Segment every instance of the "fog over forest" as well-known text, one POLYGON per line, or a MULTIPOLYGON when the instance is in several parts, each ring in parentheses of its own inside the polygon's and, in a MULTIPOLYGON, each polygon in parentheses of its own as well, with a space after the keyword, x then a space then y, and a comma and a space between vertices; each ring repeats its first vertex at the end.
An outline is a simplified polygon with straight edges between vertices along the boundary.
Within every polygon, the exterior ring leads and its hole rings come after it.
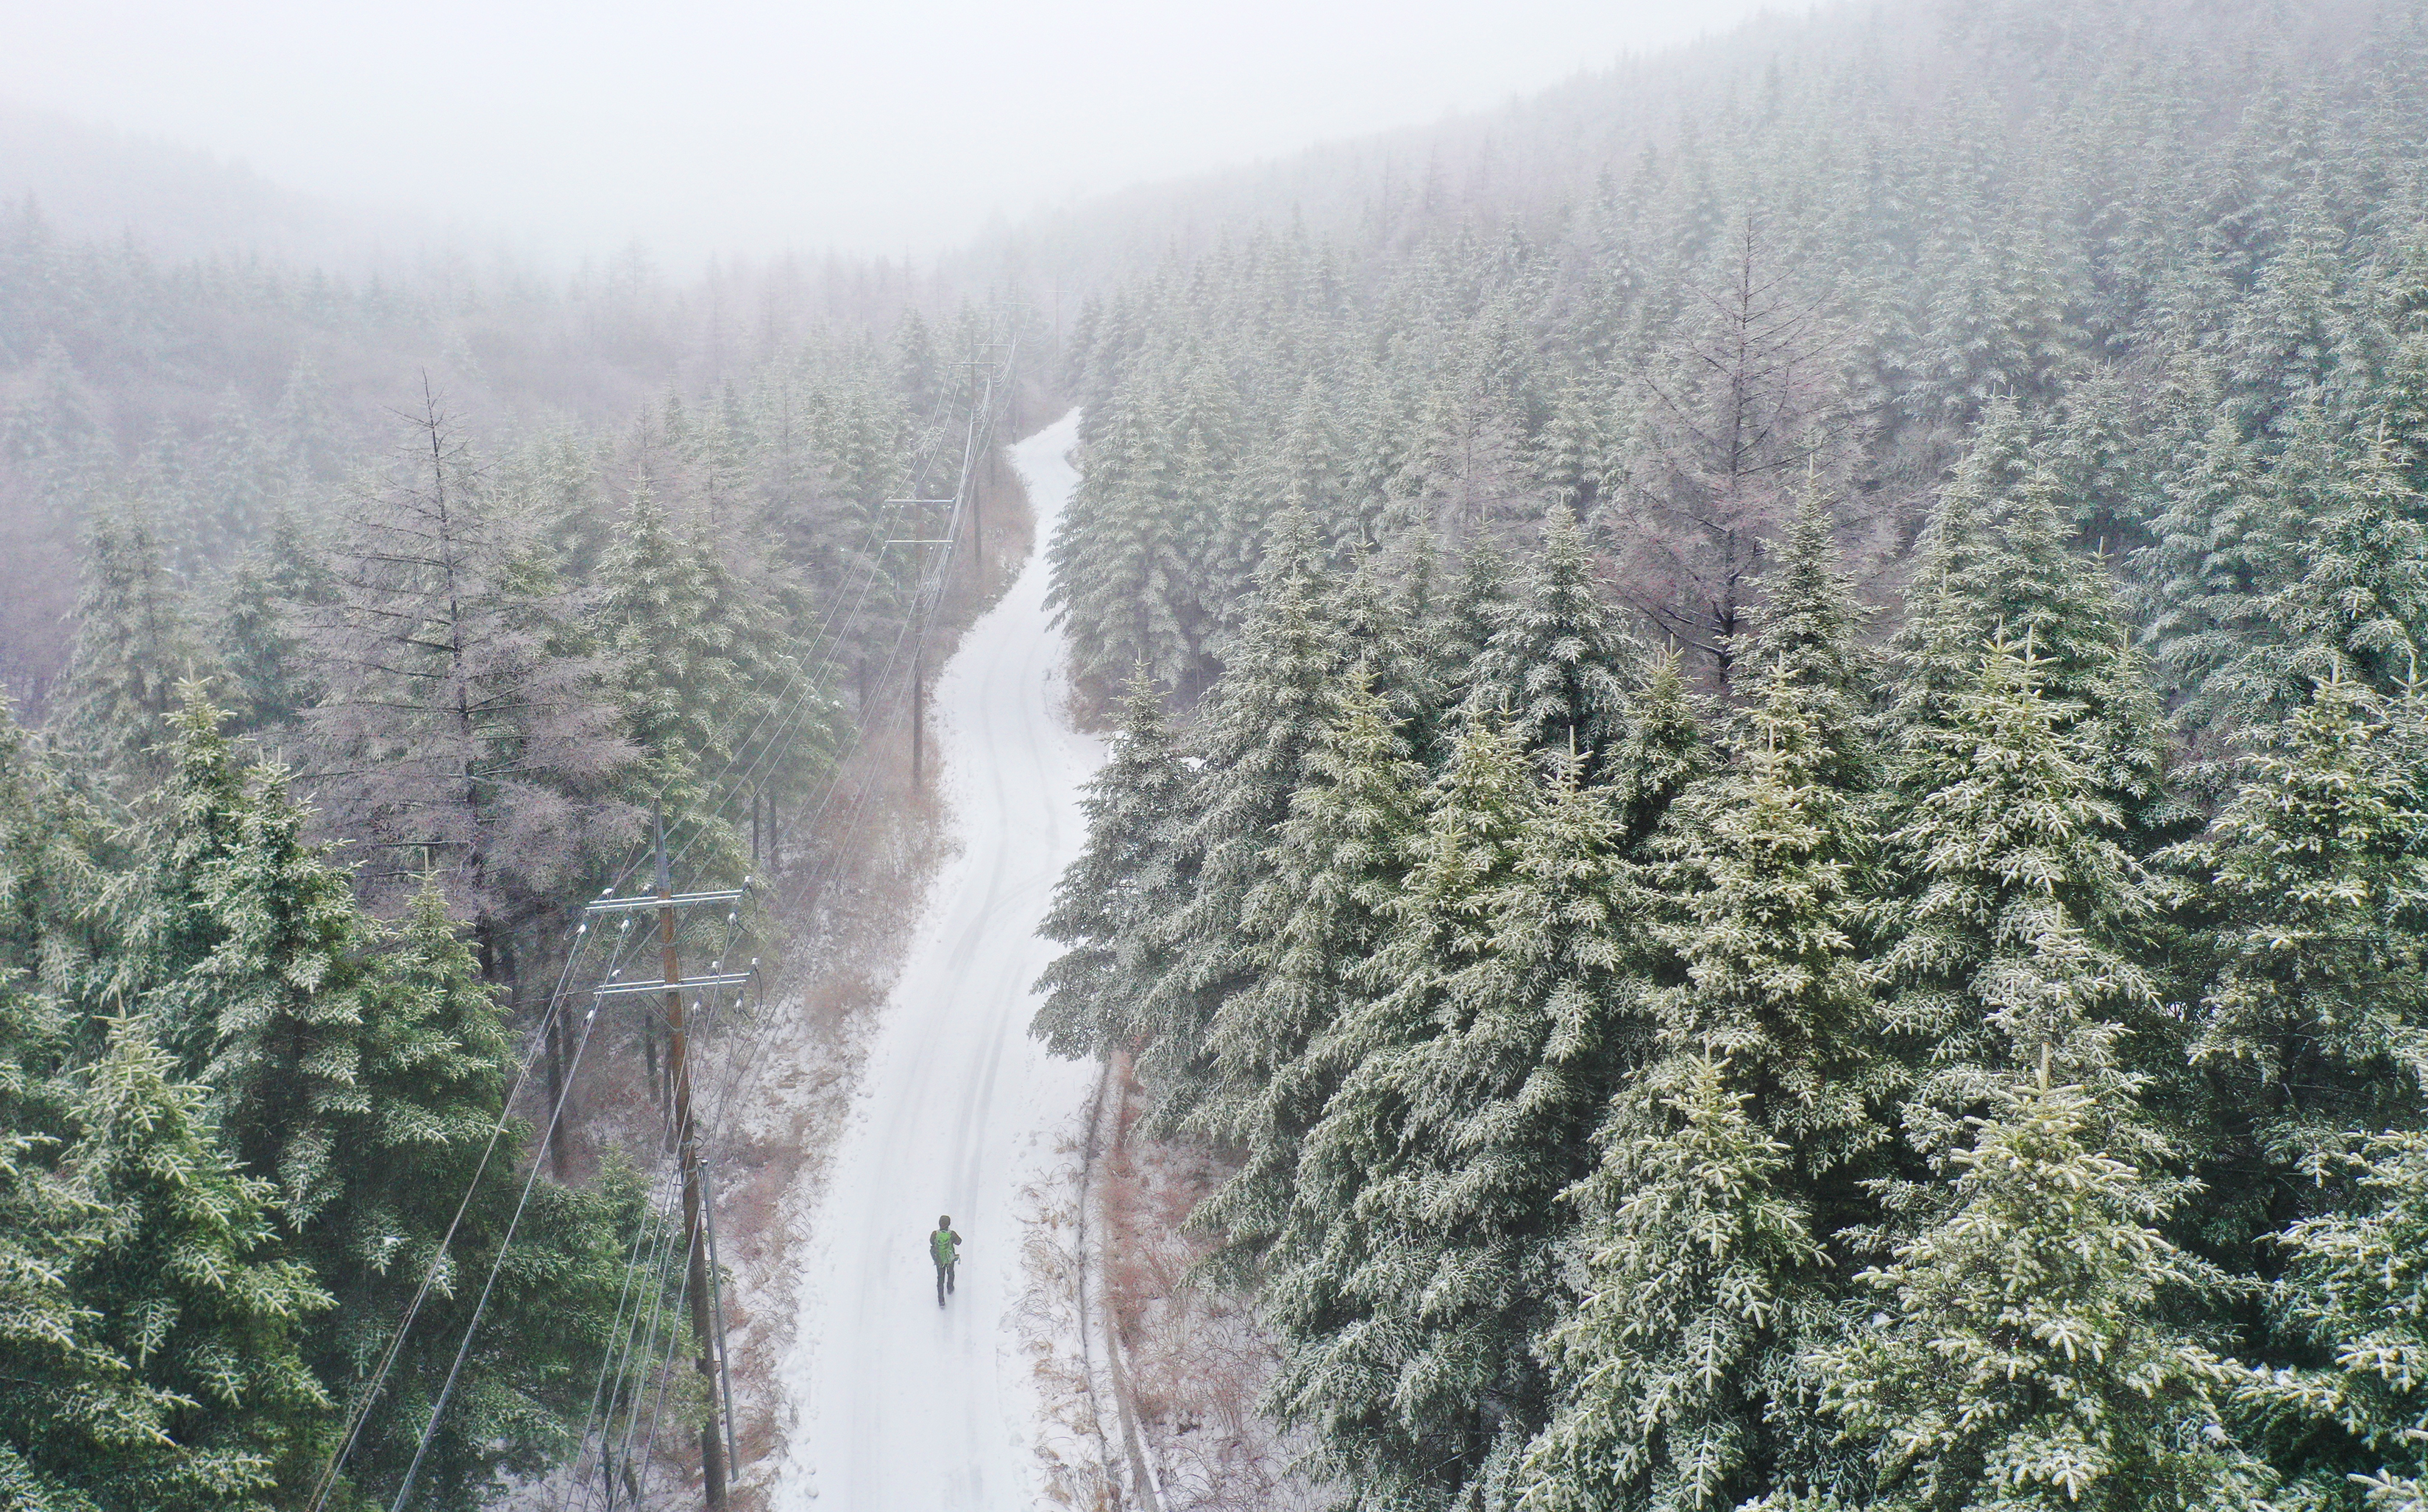
POLYGON ((1272 1508, 1277 1512, 2428 1511, 2428 0, 1854 0, 1814 5, 1248 5, 1217 16, 1065 0, 1008 11, 444 5, 414 17, 124 3, 16 17, 0 60, 0 1506, 67 1512, 389 1508, 1272 1508))

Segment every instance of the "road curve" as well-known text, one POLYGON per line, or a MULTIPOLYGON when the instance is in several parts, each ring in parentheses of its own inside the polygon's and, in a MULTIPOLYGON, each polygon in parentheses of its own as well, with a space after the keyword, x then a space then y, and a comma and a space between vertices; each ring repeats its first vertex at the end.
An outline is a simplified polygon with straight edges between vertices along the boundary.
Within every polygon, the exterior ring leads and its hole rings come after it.
MULTIPOLYGON (((1030 987, 1056 951, 1036 934, 1055 882, 1085 839, 1078 789, 1103 758, 1102 744, 1063 722, 1063 645, 1044 608, 1047 571, 1034 551, 1017 581, 970 631, 933 685, 933 728, 958 853, 943 867, 881 1021, 813 1224, 786 1386, 799 1418, 773 1500, 777 1508, 894 1512, 1022 1508, 1037 1502, 1030 1386, 1009 1317, 1021 1292, 1017 1194, 1053 1163, 1055 1140, 1071 1128, 1093 1084, 1093 1067, 1053 1060, 1025 1033, 1035 1007, 1030 987), (938 1309, 925 1238, 943 1212, 965 1240, 957 1294, 938 1309)), ((1012 449, 1011 460, 1026 485, 1042 544, 1076 480, 1066 456, 1075 438, 1075 412, 1012 449)))

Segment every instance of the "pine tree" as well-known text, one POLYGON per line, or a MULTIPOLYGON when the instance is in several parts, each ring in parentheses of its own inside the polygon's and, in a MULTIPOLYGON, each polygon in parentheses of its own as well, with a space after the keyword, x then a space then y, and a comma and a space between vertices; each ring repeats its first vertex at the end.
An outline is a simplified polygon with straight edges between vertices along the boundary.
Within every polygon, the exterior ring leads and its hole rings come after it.
POLYGON ((167 717, 177 704, 176 684, 201 669, 204 659, 189 626, 184 598, 171 576, 161 540, 153 523, 138 510, 97 517, 87 534, 85 583, 77 606, 78 633, 60 694, 59 727, 68 739, 101 757, 113 769, 141 778, 157 776, 158 765, 149 752, 168 737, 167 717))
POLYGON ((1355 1487, 1358 1506, 1452 1505, 1472 1483, 1504 1484, 1544 1411, 1544 1384, 1528 1348, 1545 1316, 1557 1239, 1566 1227, 1555 1200, 1585 1170, 1588 1136, 1620 1068, 1641 1054, 1621 995, 1631 884, 1616 854, 1616 823, 1600 792, 1566 780, 1546 791, 1516 737, 1476 714, 1433 798, 1385 943, 1362 970, 1366 996, 1316 1043, 1308 1059, 1340 1082, 1304 1145, 1295 1208, 1279 1244, 1268 1302, 1289 1344, 1272 1396, 1288 1417, 1316 1428, 1322 1466, 1355 1487))
POLYGON ((211 1139, 201 1089, 175 1081, 172 1058, 150 1043, 139 1022, 122 1019, 111 1027, 107 1050, 90 1070, 76 1109, 76 1137, 63 1158, 66 1175, 102 1211, 99 1238, 69 1267, 69 1287, 78 1305, 99 1316, 98 1342, 133 1366, 165 1408, 162 1439, 88 1467, 95 1501, 105 1507, 139 1505, 169 1512, 259 1512, 292 1504, 304 1493, 329 1440, 330 1401, 301 1357, 298 1339, 331 1304, 301 1263, 274 1257, 270 1185, 241 1174, 211 1139))
POLYGON ((1147 1035, 1140 1061, 1154 1089, 1153 1118, 1171 1127, 1189 1117, 1211 1084, 1205 1034, 1224 999, 1253 983, 1239 926, 1251 893, 1272 874, 1272 841, 1307 777, 1320 734, 1337 717, 1346 647, 1327 614, 1335 599, 1315 521, 1302 510, 1276 515, 1255 601, 1199 713, 1199 766, 1189 785, 1176 863, 1191 879, 1186 899, 1168 920, 1172 962, 1148 990, 1136 1010, 1147 1035))
POLYGON ((1642 653, 1599 590, 1585 540, 1566 506, 1553 506, 1544 517, 1540 543, 1508 610, 1475 660, 1468 697, 1497 709, 1530 748, 1574 751, 1589 775, 1600 776, 1602 757, 1624 737, 1627 691, 1642 653))
POLYGON ((1733 1506, 1766 1481, 1775 1462, 1766 1418, 1793 1410, 1798 1389, 1793 1345, 1830 1320, 1820 1294, 1824 1260, 1809 1210, 1793 1196, 1792 1151, 1751 1118, 1727 1060, 1697 1055, 1679 1057, 1622 1096, 1600 1169, 1583 1189, 1608 1208, 1582 1241, 1584 1290, 1574 1308, 1545 1336, 1541 1348, 1558 1389, 1556 1412, 1528 1451, 1518 1505, 1551 1512, 1626 1507, 1697 1509, 1733 1506))
POLYGON ((1421 775, 1362 666, 1309 760, 1309 771, 1275 837, 1271 873, 1246 897, 1240 924, 1253 983, 1222 1001, 1206 1033, 1219 1089, 1196 1122, 1223 1143, 1245 1150, 1242 1166, 1201 1208, 1192 1222, 1219 1230, 1243 1258, 1262 1253, 1287 1222, 1302 1144, 1337 1086, 1338 1068, 1312 1058, 1308 1051, 1358 999, 1352 977, 1381 940, 1386 909, 1403 872, 1421 775))
POLYGON ((1089 783, 1081 807, 1089 823, 1086 847, 1057 885, 1054 905, 1040 931, 1066 947, 1037 984, 1044 996, 1031 1029, 1056 1054, 1071 1058, 1105 1056, 1128 1047, 1142 1030, 1136 1005, 1150 985, 1171 967, 1171 951, 1163 934, 1171 915, 1187 896, 1191 877, 1182 870, 1178 839, 1189 777, 1166 723, 1162 691, 1141 665, 1130 682, 1109 759, 1089 783))

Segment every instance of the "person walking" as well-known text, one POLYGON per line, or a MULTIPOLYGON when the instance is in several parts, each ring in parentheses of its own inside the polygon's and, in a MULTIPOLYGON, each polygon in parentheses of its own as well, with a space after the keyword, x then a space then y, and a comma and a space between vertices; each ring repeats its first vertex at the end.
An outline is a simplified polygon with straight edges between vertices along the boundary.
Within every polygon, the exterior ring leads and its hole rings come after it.
POLYGON ((936 1270, 937 1298, 940 1308, 945 1306, 946 1295, 953 1290, 958 1260, 958 1251, 961 1237, 952 1229, 949 1215, 940 1216, 937 1229, 929 1236, 930 1248, 936 1270))

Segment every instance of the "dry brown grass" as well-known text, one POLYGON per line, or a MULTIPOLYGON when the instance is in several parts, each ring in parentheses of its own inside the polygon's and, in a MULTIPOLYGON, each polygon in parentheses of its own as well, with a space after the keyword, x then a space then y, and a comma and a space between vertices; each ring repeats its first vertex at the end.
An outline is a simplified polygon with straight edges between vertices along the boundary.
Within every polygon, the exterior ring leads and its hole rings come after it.
POLYGON ((1290 1470, 1301 1448, 1257 1409, 1279 1358, 1247 1295, 1197 1282, 1191 1269, 1214 1248, 1212 1238, 1184 1228, 1189 1214, 1236 1169, 1235 1161, 1199 1145, 1142 1139, 1128 1112, 1100 1185, 1106 1226, 1104 1286, 1126 1357, 1134 1406, 1158 1466, 1166 1512, 1262 1512, 1313 1504, 1315 1490, 1290 1470))

